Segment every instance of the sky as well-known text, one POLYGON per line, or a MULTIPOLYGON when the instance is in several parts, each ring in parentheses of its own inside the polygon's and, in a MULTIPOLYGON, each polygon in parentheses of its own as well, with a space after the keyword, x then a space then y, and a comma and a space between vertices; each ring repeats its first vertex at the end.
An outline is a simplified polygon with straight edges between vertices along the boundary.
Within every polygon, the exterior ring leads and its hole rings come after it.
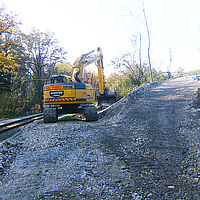
MULTIPOLYGON (((21 29, 26 33, 30 33, 33 27, 44 32, 50 31, 55 33, 56 38, 68 53, 67 58, 69 62, 73 63, 75 59, 81 55, 101 46, 103 52, 105 73, 108 74, 115 71, 111 66, 111 60, 130 52, 135 54, 135 59, 138 60, 139 36, 141 33, 142 59, 143 63, 148 61, 147 53, 148 41, 146 28, 144 20, 142 0, 55 0, 0 0, 0 5, 4 5, 8 10, 17 14, 22 23, 21 29)), ((171 71, 177 71, 180 66, 186 71, 200 69, 200 11, 199 13, 200 4, 200 0, 143 0, 147 20, 150 32, 151 43, 150 52, 152 67, 166 72, 170 65, 170 51, 171 53, 171 71)))

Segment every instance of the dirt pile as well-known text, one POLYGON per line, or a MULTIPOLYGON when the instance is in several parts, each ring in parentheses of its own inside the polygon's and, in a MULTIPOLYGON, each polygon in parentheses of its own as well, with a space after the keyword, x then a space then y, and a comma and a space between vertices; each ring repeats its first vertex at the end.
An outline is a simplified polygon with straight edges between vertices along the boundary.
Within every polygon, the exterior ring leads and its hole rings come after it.
POLYGON ((140 99, 146 96, 151 90, 153 88, 161 84, 157 82, 152 82, 154 83, 147 84, 140 87, 135 90, 108 108, 102 112, 100 112, 99 117, 103 122, 119 122, 125 118, 128 117, 128 112, 133 109, 133 104, 135 104, 136 100, 140 99))

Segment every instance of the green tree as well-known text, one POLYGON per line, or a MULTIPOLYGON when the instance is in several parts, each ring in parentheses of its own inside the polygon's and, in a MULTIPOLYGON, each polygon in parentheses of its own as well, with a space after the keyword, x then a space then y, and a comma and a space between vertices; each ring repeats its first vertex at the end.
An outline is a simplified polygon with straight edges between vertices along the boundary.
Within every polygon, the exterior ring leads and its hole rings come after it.
POLYGON ((125 74, 119 74, 116 73, 112 74, 108 77, 106 79, 106 86, 109 90, 110 91, 115 92, 117 93, 117 97, 120 98, 124 97, 125 96, 136 88, 136 86, 135 86, 131 83, 131 79, 127 76, 123 75, 125 74))
POLYGON ((150 73, 153 77, 155 77, 154 81, 162 81, 167 79, 167 75, 165 75, 161 72, 157 72, 154 68, 151 71, 151 73, 148 71, 150 70, 147 64, 145 63, 141 64, 143 63, 137 64, 137 63, 133 54, 129 53, 127 53, 117 58, 112 61, 112 65, 118 70, 118 73, 110 75, 106 80, 106 85, 110 91, 115 91, 117 94, 119 98, 120 98, 126 95, 136 88, 143 84, 150 82, 151 82, 151 78, 150 73))
POLYGON ((128 77, 131 81, 132 85, 135 87, 137 87, 146 82, 148 82, 150 81, 149 72, 149 68, 145 63, 143 64, 138 64, 136 63, 134 55, 130 54, 132 53, 127 53, 118 58, 112 61, 112 65, 122 74, 124 74, 124 77, 128 77))
POLYGON ((34 98, 36 103, 40 104, 41 108, 43 107, 42 98, 42 89, 44 84, 46 80, 50 78, 50 76, 53 72, 53 70, 57 63, 61 61, 65 58, 66 53, 63 49, 63 48, 59 46, 58 42, 59 41, 55 39, 55 34, 49 32, 45 33, 35 29, 34 28, 30 34, 26 36, 26 46, 29 59, 28 63, 29 71, 30 72, 33 83, 34 91, 35 93, 34 98))
POLYGON ((57 63, 54 69, 53 74, 64 74, 70 76, 72 75, 72 71, 73 69, 71 64, 70 63, 62 62, 61 63, 57 63))

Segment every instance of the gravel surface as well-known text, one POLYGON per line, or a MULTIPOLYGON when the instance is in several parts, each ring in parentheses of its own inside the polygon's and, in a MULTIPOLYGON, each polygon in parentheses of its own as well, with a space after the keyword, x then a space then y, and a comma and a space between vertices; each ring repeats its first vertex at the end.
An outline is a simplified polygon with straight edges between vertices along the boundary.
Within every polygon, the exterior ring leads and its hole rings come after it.
POLYGON ((192 99, 200 84, 190 77, 185 77, 167 81, 161 84, 156 83, 143 86, 113 105, 100 115, 100 119, 96 122, 87 122, 75 120, 68 120, 44 124, 41 119, 16 130, 16 134, 12 138, 0 143, 0 199, 12 200, 45 199, 156 199, 200 199, 200 115, 198 109, 192 108, 192 99))

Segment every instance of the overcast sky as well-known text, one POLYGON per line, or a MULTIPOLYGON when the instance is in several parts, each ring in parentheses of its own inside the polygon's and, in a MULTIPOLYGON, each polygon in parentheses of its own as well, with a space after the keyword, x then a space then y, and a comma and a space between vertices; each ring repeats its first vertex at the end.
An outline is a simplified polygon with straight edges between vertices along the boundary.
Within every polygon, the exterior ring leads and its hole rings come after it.
MULTIPOLYGON (((73 63, 74 60, 82 54, 90 51, 98 47, 103 48, 105 72, 110 72, 109 66, 110 60, 123 54, 134 50, 139 44, 139 35, 141 32, 142 40, 142 60, 147 62, 147 47, 148 41, 143 16, 141 0, 55 0, 0 0, 4 4, 8 10, 16 13, 23 24, 22 29, 25 33, 29 33, 33 26, 41 31, 49 31, 54 32, 61 45, 68 51, 68 60, 73 63), (136 43, 131 43, 131 38, 138 39, 136 43)), ((172 71, 176 71, 181 66, 187 71, 200 68, 200 58, 199 54, 200 44, 200 0, 144 0, 145 9, 150 31, 151 39, 151 58, 153 67, 166 71, 169 64, 169 57, 170 59, 169 49, 171 49, 172 55, 172 71)))

